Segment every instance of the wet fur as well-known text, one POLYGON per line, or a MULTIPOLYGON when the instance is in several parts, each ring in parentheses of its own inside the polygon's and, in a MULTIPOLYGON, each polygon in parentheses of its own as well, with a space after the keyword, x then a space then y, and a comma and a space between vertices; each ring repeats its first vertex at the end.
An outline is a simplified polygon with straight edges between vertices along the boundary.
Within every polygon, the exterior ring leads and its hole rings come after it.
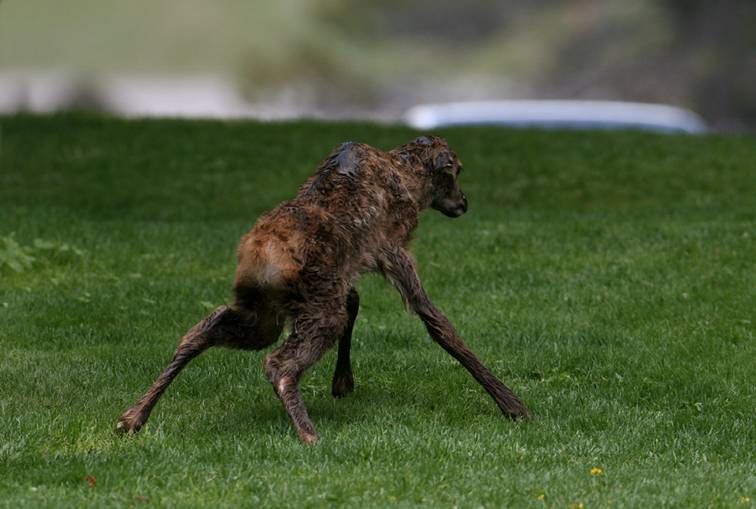
POLYGON ((120 431, 135 431, 142 427, 161 394, 176 375, 192 358, 213 345, 258 351, 276 342, 288 321, 292 330, 284 343, 264 358, 264 371, 291 418, 301 440, 310 444, 319 437, 308 415, 298 389, 299 378, 330 348, 339 342, 338 357, 332 387, 333 396, 342 396, 354 389, 350 357, 352 327, 359 309, 359 297, 353 286, 359 276, 368 272, 380 272, 398 289, 406 305, 423 320, 431 337, 468 369, 506 415, 513 418, 530 416, 524 404, 482 364, 462 342, 450 321, 432 304, 420 281, 412 255, 406 250, 422 210, 432 207, 454 218, 467 211, 467 200, 457 184, 461 163, 442 138, 425 136, 388 152, 355 142, 341 143, 321 164, 316 172, 300 188, 296 197, 265 213, 240 241, 234 287, 235 300, 231 306, 221 306, 182 337, 172 361, 141 400, 124 413, 117 424, 120 431))

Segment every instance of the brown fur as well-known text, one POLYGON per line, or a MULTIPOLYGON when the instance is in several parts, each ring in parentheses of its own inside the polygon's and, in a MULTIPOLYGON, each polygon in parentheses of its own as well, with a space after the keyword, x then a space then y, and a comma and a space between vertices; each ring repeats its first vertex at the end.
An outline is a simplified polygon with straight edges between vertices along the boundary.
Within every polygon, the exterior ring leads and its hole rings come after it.
POLYGON ((240 242, 234 287, 235 301, 232 306, 222 306, 188 332, 180 342, 173 360, 143 397, 119 418, 118 430, 135 432, 146 422, 151 410, 169 383, 190 360, 212 345, 257 350, 273 344, 281 334, 285 320, 291 323, 291 333, 283 344, 265 357, 264 371, 291 418, 302 442, 311 443, 319 437, 308 415, 297 386, 304 371, 318 361, 325 351, 338 342, 338 358, 332 386, 333 396, 342 396, 353 390, 353 377, 349 358, 352 329, 359 306, 359 297, 352 284, 366 272, 380 272, 398 289, 407 307, 423 320, 431 337, 470 371, 473 377, 486 389, 502 411, 511 418, 530 416, 526 406, 477 359, 459 338, 451 322, 433 305, 421 284, 412 255, 406 249, 423 209, 432 207, 453 218, 466 212, 467 200, 457 184, 461 163, 442 138, 424 136, 387 153, 352 141, 338 146, 299 190, 295 199, 281 204, 263 216, 240 242))

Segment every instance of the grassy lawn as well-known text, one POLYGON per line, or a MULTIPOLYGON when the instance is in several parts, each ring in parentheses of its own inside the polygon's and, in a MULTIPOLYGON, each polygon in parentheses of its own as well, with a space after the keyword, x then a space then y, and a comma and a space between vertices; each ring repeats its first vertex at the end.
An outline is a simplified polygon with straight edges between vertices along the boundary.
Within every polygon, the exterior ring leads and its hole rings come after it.
POLYGON ((329 393, 336 352, 330 352, 303 380, 303 394, 323 439, 313 447, 302 446, 260 369, 263 354, 214 349, 195 360, 171 386, 141 433, 127 438, 112 433, 117 416, 140 396, 168 361, 179 337, 213 307, 229 300, 237 240, 261 213, 289 196, 337 142, 354 139, 388 149, 417 135, 405 128, 352 124, 150 121, 119 121, 86 116, 0 118, 0 504, 9 507, 156 506, 295 507, 342 506, 529 507, 753 507, 756 500, 756 343, 756 141, 751 137, 676 137, 631 133, 573 133, 472 129, 442 131, 465 163, 462 186, 470 200, 470 213, 457 220, 426 212, 413 247, 428 291, 478 356, 533 409, 537 421, 509 423, 467 372, 428 338, 420 321, 404 313, 399 296, 375 275, 359 282, 362 302, 354 337, 355 394, 335 402, 329 393))

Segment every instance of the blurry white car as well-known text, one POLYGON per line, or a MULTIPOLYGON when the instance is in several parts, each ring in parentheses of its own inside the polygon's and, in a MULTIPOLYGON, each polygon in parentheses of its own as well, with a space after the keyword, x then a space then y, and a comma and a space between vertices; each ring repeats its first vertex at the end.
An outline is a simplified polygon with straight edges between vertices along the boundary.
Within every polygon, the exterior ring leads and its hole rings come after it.
POLYGON ((452 103, 419 105, 412 108, 405 114, 405 120, 411 126, 418 129, 427 129, 452 126, 487 125, 552 129, 573 129, 592 130, 597 129, 622 130, 629 129, 673 133, 702 133, 708 131, 701 117, 691 111, 667 105, 610 101, 548 100, 514 100, 509 101, 456 102, 452 103))

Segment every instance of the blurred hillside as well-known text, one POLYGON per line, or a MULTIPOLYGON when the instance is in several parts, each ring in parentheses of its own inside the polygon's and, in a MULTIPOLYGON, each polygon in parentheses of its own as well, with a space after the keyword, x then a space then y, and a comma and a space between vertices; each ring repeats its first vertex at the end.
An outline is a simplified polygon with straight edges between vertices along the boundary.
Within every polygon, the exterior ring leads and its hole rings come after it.
POLYGON ((0 72, 60 70, 84 83, 104 74, 152 75, 199 74, 227 77, 248 103, 301 112, 329 112, 337 116, 372 112, 390 117, 419 102, 486 99, 545 98, 612 99, 669 103, 694 109, 718 129, 756 129, 756 4, 751 0, 708 2, 701 0, 532 0, 526 3, 509 0, 432 1, 364 0, 358 4, 344 0, 283 0, 276 2, 161 0, 112 3, 95 0, 40 1, 6 0, 0 2, 0 72))

